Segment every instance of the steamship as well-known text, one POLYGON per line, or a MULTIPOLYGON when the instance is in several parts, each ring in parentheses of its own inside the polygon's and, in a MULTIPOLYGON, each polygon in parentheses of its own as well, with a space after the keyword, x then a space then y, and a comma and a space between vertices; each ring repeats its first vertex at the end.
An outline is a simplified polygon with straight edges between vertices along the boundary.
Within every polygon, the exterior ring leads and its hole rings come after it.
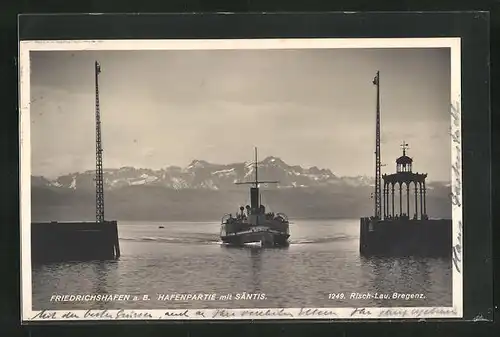
POLYGON ((261 198, 259 190, 259 184, 264 183, 278 183, 278 181, 258 181, 258 167, 257 148, 255 148, 255 180, 248 182, 236 182, 236 184, 247 184, 252 185, 250 188, 250 205, 241 206, 236 214, 225 214, 221 220, 220 236, 223 243, 237 246, 249 243, 260 243, 262 247, 279 247, 288 246, 289 230, 289 221, 287 216, 283 213, 266 212, 266 207, 261 204, 261 198))

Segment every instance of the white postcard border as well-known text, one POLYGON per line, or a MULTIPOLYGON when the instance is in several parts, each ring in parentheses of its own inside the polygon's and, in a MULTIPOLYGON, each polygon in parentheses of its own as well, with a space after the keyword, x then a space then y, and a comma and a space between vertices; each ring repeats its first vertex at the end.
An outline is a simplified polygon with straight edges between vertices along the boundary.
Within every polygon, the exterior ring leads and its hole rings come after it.
POLYGON ((461 128, 461 39, 457 38, 352 38, 347 39, 327 38, 285 39, 227 39, 213 40, 209 39, 167 40, 85 40, 21 41, 19 51, 20 105, 20 213, 21 251, 21 322, 50 321, 115 320, 254 320, 277 319, 394 319, 461 318, 463 313, 462 181, 461 128), (129 50, 187 50, 242 49, 338 49, 341 48, 451 48, 451 125, 452 147, 451 151, 452 169, 452 191, 453 205, 452 214, 453 254, 452 281, 452 307, 399 307, 383 308, 377 307, 355 308, 310 308, 196 309, 124 310, 59 310, 33 311, 32 306, 31 228, 31 157, 30 134, 30 51, 40 51, 129 50))

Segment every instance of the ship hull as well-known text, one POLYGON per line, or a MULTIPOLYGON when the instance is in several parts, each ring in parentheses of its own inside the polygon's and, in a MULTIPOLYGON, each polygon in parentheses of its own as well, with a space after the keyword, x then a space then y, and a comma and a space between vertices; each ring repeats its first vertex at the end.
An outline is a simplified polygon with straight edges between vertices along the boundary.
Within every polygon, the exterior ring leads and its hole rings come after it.
POLYGON ((222 236, 221 237, 222 242, 229 245, 240 246, 251 243, 260 243, 264 247, 284 247, 289 245, 288 239, 290 235, 286 233, 282 233, 269 230, 263 231, 256 231, 254 232, 250 231, 231 233, 230 235, 222 236))

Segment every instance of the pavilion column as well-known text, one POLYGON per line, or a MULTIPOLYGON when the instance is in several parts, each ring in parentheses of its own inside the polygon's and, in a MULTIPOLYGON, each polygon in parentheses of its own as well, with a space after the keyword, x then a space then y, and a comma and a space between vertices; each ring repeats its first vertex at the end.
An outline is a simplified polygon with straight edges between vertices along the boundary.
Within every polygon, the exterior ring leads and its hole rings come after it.
POLYGON ((417 183, 415 180, 414 185, 414 189, 415 187, 414 194, 414 211, 414 215, 415 219, 418 219, 418 194, 417 183))
POLYGON ((382 200, 382 204, 383 210, 382 214, 383 220, 386 216, 386 210, 385 203, 386 195, 385 197, 386 188, 386 184, 385 180, 383 185, 382 200))
POLYGON ((388 215, 390 214, 389 205, 389 182, 386 187, 386 214, 388 215))
POLYGON ((426 216, 427 215, 426 208, 426 190, 425 179, 423 182, 423 212, 426 216))
POLYGON ((406 184, 406 191, 407 189, 406 196, 407 201, 406 210, 406 214, 409 218, 410 213, 409 215, 410 207, 409 209, 410 205, 409 203, 410 199, 410 189, 408 181, 406 184))
POLYGON ((402 185, 400 181, 399 186, 399 207, 400 205, 399 216, 403 215, 402 214, 402 185))
POLYGON ((392 212, 391 216, 394 217, 395 213, 395 190, 394 183, 391 184, 392 190, 392 205, 391 203, 392 208, 392 212))
POLYGON ((420 218, 423 219, 423 209, 424 211, 423 204, 423 189, 422 182, 419 182, 420 199, 420 218))

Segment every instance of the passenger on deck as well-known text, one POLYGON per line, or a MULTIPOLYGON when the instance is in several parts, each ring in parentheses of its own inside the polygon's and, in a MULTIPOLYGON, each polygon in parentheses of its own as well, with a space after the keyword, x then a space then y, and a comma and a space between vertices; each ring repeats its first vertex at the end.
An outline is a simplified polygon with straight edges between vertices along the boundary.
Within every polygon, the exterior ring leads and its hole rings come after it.
POLYGON ((260 210, 261 214, 265 214, 265 206, 264 205, 260 205, 260 210))

